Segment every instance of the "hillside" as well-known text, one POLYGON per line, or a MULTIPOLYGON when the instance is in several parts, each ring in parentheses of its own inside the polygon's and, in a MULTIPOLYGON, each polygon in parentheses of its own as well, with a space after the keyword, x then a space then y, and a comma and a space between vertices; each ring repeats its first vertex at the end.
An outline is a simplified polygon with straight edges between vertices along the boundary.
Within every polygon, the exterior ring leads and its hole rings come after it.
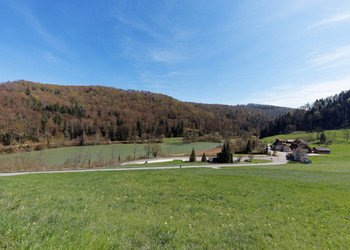
POLYGON ((344 91, 337 95, 323 99, 318 99, 310 106, 306 105, 305 109, 299 109, 287 112, 274 121, 271 121, 261 132, 261 137, 265 137, 285 133, 290 133, 294 131, 320 131, 325 130, 345 128, 350 126, 350 90, 344 91))
POLYGON ((36 83, 21 80, 13 82, 7 82, 0 85, 0 144, 7 145, 29 141, 33 142, 59 140, 69 141, 76 140, 81 144, 86 140, 98 142, 103 141, 119 141, 166 137, 179 137, 190 131, 194 131, 199 135, 218 133, 222 136, 239 136, 257 133, 269 122, 290 109, 270 106, 259 105, 235 106, 202 104, 182 102, 165 95, 141 91, 125 90, 99 86, 65 86, 36 83))

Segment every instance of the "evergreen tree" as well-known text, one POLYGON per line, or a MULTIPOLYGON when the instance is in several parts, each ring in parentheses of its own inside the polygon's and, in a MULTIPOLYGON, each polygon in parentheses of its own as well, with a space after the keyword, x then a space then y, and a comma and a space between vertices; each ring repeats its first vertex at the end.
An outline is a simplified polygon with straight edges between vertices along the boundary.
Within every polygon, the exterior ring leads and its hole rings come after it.
POLYGON ((194 148, 193 147, 192 152, 189 159, 190 162, 195 162, 196 160, 196 156, 194 148))
POLYGON ((252 151, 252 144, 250 139, 249 138, 247 144, 246 149, 246 153, 251 153, 252 151))
POLYGON ((320 143, 323 144, 326 142, 326 136, 323 131, 320 135, 320 143))
POLYGON ((207 162, 206 156, 204 152, 201 159, 201 162, 207 162))
POLYGON ((223 144, 222 150, 220 154, 220 162, 223 163, 232 163, 233 161, 233 157, 230 147, 228 140, 227 142, 223 144))

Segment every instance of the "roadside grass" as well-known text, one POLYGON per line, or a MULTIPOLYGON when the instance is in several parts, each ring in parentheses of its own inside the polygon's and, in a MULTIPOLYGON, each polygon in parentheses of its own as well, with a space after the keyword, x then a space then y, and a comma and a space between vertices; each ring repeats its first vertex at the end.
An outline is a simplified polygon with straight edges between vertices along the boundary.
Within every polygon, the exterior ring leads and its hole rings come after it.
MULTIPOLYGON (((200 161, 193 162, 178 160, 174 160, 172 161, 160 162, 141 164, 130 164, 120 166, 122 167, 143 167, 162 166, 178 166, 201 165, 206 165, 210 164, 214 166, 212 167, 215 167, 215 163, 202 162, 200 161)), ((249 161, 247 162, 243 161, 238 163, 232 163, 235 164, 240 164, 253 163, 251 164, 260 163, 264 163, 273 162, 269 160, 255 159, 251 160, 253 161, 249 161)))
MULTIPOLYGON (((39 165, 46 169, 53 169, 57 166, 63 166, 67 165, 67 162, 73 162, 78 160, 83 161, 87 164, 87 162, 102 164, 104 162, 109 162, 113 160, 116 161, 120 155, 121 161, 125 161, 127 157, 132 158, 146 158, 145 144, 116 144, 114 145, 97 145, 93 146, 71 147, 58 148, 24 153, 20 153, 0 156, 0 165, 6 165, 5 169, 0 169, 1 170, 5 170, 10 167, 14 170, 18 170, 25 169, 22 165, 30 165, 27 169, 30 169, 31 166, 39 165)), ((177 154, 190 153, 193 147, 197 151, 205 150, 217 147, 219 143, 204 142, 190 143, 182 143, 177 137, 171 142, 158 144, 161 146, 162 151, 159 155, 177 154)))
POLYGON ((135 164, 123 165, 123 167, 126 166, 133 166, 137 167, 150 166, 178 166, 183 165, 181 166, 194 165, 198 165, 209 164, 206 162, 201 162, 199 161, 193 162, 178 160, 172 160, 174 161, 160 162, 151 163, 141 164, 135 164))
POLYGON ((41 174, 7 177, 0 177, 0 248, 6 248, 130 248, 277 248, 281 249, 338 248, 346 249, 350 244, 350 199, 350 173, 325 172, 303 169, 307 165, 300 165, 298 170, 267 167, 239 167, 228 169, 190 169, 108 172, 41 174))
POLYGON ((257 159, 252 159, 251 161, 245 162, 239 162, 242 163, 266 163, 273 162, 269 160, 257 159))

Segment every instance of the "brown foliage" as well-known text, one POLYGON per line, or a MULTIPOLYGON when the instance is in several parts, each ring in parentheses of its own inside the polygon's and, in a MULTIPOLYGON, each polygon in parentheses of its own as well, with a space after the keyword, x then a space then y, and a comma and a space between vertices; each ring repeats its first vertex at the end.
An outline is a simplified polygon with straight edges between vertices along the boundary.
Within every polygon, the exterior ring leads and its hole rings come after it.
POLYGON ((217 138, 231 136, 241 136, 259 131, 266 123, 276 117, 260 108, 249 106, 231 106, 198 104, 181 102, 168 96, 142 91, 123 90, 98 86, 63 86, 35 83, 22 80, 0 84, 0 145, 24 143, 25 141, 54 143, 59 140, 84 142, 105 143, 111 141, 142 141, 154 138, 184 136, 185 131, 197 131, 199 137, 215 134, 217 138))

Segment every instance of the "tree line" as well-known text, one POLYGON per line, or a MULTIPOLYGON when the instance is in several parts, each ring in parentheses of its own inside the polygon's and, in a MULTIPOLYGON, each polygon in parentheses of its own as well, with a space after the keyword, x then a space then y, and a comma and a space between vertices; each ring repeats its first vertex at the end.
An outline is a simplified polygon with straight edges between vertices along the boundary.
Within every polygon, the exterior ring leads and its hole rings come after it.
POLYGON ((303 108, 288 112, 282 115, 277 119, 269 123, 261 132, 261 137, 265 137, 280 134, 290 133, 294 131, 321 131, 325 130, 345 128, 350 126, 350 90, 348 91, 344 91, 334 96, 323 99, 317 99, 312 105, 306 104, 303 108))
POLYGON ((244 105, 236 106, 200 104, 182 102, 168 96, 144 91, 123 90, 99 86, 62 86, 37 83, 22 80, 13 82, 0 83, 0 143, 5 146, 17 143, 32 142, 76 141, 78 145, 84 145, 87 141, 97 143, 104 141, 134 141, 154 138, 187 136, 191 139, 198 140, 210 139, 217 140, 222 137, 245 136, 252 134, 258 134, 262 127, 288 109, 275 107, 268 109, 264 106, 244 105))

